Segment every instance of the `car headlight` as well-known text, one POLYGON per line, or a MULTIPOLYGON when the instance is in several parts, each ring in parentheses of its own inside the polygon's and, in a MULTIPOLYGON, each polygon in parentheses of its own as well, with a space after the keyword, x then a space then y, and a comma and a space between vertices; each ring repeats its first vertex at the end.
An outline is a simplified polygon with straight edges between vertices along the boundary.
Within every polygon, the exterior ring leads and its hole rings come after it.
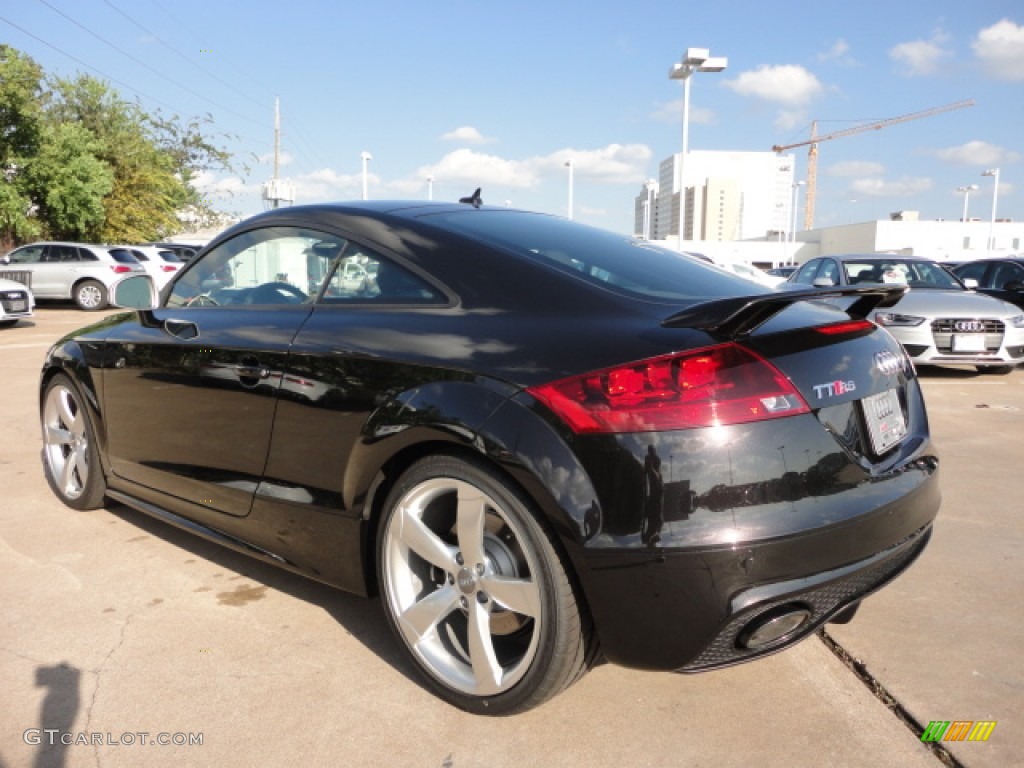
POLYGON ((874 319, 879 324, 885 326, 890 326, 913 327, 922 324, 926 318, 916 316, 887 312, 877 312, 874 319))
POLYGON ((1010 318, 1008 322, 1015 328, 1024 328, 1024 313, 1010 318))

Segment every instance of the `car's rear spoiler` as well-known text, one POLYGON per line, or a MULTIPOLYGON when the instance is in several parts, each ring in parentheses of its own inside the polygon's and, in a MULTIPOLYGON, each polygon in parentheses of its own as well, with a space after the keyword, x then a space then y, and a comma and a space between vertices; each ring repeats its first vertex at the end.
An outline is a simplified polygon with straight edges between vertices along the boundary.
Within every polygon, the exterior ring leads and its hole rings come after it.
POLYGON ((716 337, 732 339, 751 333, 778 313, 796 302, 847 297, 857 297, 844 309, 852 319, 864 319, 873 309, 895 305, 908 289, 906 285, 867 285, 861 286, 814 288, 788 291, 784 290, 760 295, 722 298, 696 304, 674 314, 662 321, 661 325, 665 327, 685 327, 703 330, 716 337))

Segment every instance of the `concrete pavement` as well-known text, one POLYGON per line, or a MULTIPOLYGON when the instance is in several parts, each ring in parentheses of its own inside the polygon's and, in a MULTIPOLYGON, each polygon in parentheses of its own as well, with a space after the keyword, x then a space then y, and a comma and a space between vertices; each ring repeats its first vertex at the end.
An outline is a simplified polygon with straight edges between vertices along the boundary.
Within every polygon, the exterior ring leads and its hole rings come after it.
MULTIPOLYGON (((453 709, 427 693, 398 654, 378 602, 349 596, 214 546, 117 504, 93 513, 74 513, 51 495, 40 469, 36 395, 39 366, 50 342, 96 316, 44 305, 33 322, 0 332, 0 680, 4 692, 0 730, 0 766, 409 766, 441 768, 484 766, 858 766, 867 765, 940 766, 941 760, 817 637, 774 657, 724 671, 695 676, 646 673, 604 665, 543 708, 512 719, 477 718, 453 709)), ((830 635, 917 720, 997 720, 989 742, 945 744, 964 766, 1024 765, 1019 729, 1024 719, 1024 667, 1020 655, 1024 489, 1024 371, 993 378, 947 369, 922 375, 942 460, 944 503, 930 547, 908 573, 867 601, 851 625, 829 627, 830 635)))

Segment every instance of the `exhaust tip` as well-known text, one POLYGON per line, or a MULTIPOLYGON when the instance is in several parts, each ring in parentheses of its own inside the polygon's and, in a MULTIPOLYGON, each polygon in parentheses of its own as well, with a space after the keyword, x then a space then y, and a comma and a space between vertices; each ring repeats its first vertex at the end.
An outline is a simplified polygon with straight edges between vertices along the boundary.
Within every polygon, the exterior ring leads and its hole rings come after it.
POLYGON ((756 650, 775 643, 797 632, 809 622, 812 614, 808 608, 794 604, 780 605, 757 616, 744 627, 737 637, 737 646, 744 649, 756 650))

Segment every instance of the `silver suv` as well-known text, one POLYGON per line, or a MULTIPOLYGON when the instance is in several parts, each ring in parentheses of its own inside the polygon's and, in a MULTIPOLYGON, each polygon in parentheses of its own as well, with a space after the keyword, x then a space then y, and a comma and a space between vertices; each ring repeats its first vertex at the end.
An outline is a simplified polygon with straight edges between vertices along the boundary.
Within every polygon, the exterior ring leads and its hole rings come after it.
POLYGON ((108 290, 114 282, 130 273, 144 273, 144 268, 132 254, 125 250, 103 246, 64 242, 39 242, 20 247, 7 254, 0 262, 0 278, 6 271, 29 272, 31 276, 30 288, 37 299, 73 299, 80 309, 92 311, 105 308, 108 304, 108 290))

